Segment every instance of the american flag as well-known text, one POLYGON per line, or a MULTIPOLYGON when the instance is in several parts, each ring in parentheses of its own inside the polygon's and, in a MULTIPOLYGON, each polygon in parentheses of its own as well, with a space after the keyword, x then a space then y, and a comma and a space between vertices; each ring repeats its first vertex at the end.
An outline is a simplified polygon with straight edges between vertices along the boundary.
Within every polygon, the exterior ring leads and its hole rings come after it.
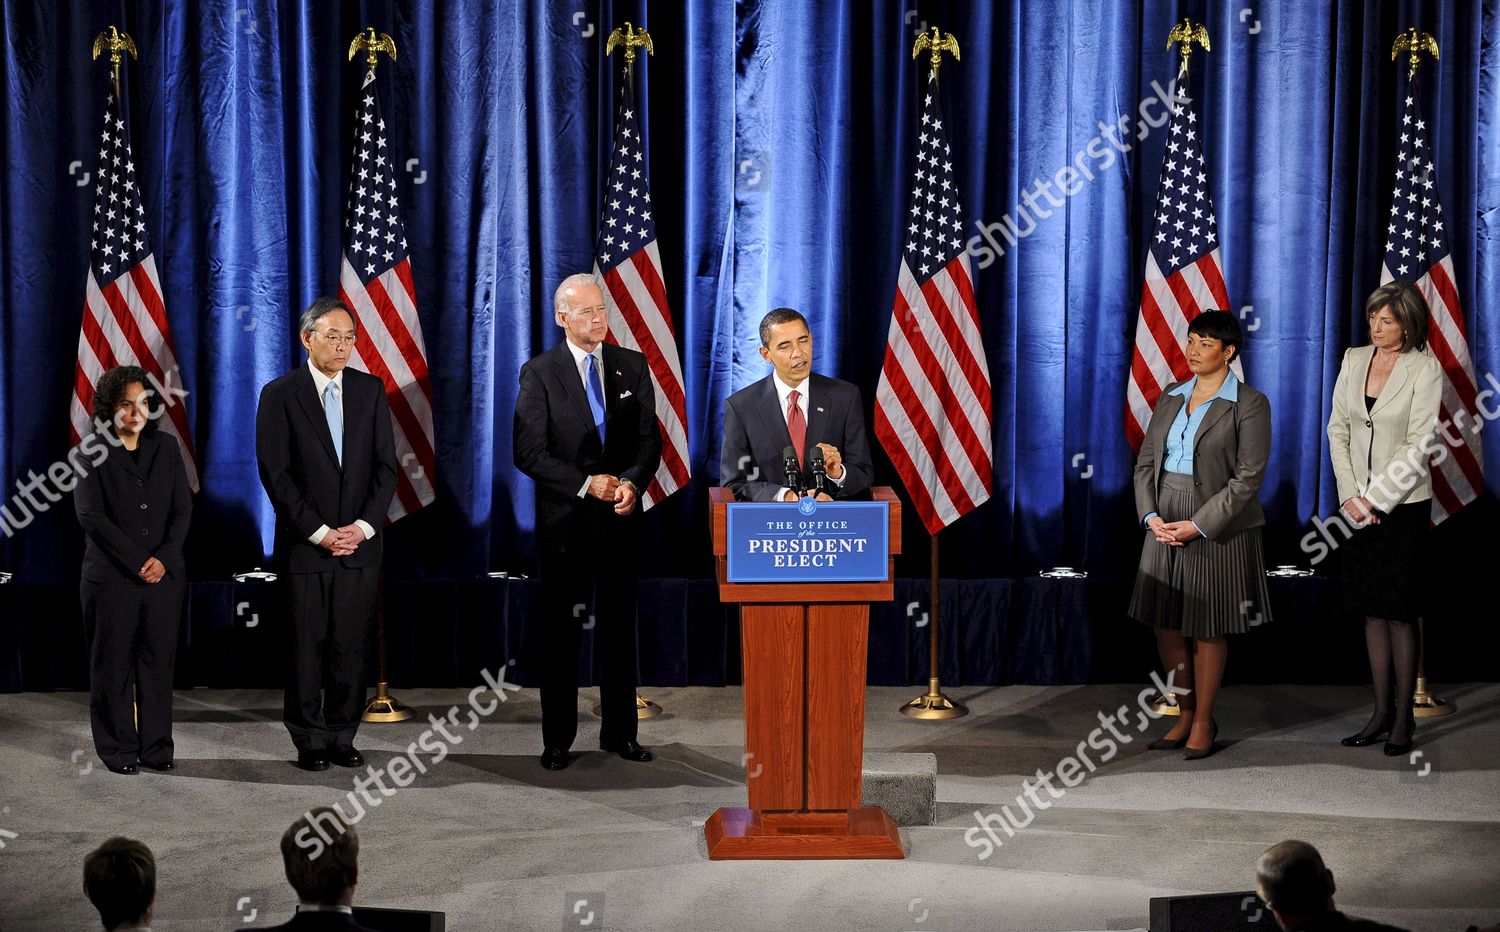
POLYGON ((198 477, 181 379, 137 183, 130 144, 116 85, 107 97, 97 167, 90 263, 74 379, 74 395, 70 406, 71 440, 76 446, 92 429, 95 387, 102 373, 116 366, 133 365, 144 369, 156 384, 146 387, 156 392, 166 416, 159 420, 159 427, 178 441, 191 488, 198 491, 198 477))
POLYGON ((400 217, 386 127, 380 115, 373 67, 364 78, 358 114, 340 285, 340 298, 356 312, 358 336, 350 362, 383 380, 392 415, 399 470, 398 484, 386 517, 392 522, 434 500, 435 466, 431 384, 405 236, 400 217))
MULTIPOLYGON (((1204 310, 1230 310, 1229 298, 1222 273, 1217 226, 1201 145, 1202 126, 1187 90, 1188 75, 1185 63, 1178 76, 1176 98, 1173 102, 1152 234, 1147 250, 1144 279, 1127 392, 1125 430, 1133 451, 1139 452, 1154 405, 1169 384, 1192 376, 1183 349, 1189 323, 1204 310)), ((1229 368, 1243 381, 1243 368, 1237 353, 1229 368)))
POLYGON ((1381 278, 1382 285, 1396 278, 1414 282, 1426 300, 1430 314, 1428 348, 1442 366, 1444 382, 1439 422, 1457 427, 1458 443, 1451 437, 1452 431, 1440 432, 1449 450, 1432 471, 1433 492, 1431 522, 1436 525, 1479 496, 1483 486, 1482 418, 1477 415, 1477 386, 1446 233, 1427 126, 1418 106, 1418 86, 1415 79, 1408 83, 1398 141, 1398 155, 1393 199, 1381 278))
POLYGON ((991 387, 972 282, 969 258, 962 233, 964 224, 938 92, 935 70, 929 76, 917 140, 917 162, 885 358, 876 391, 875 433, 898 472, 927 530, 932 535, 984 502, 992 493, 991 387))
POLYGON ((656 396, 656 410, 663 440, 661 463, 655 476, 642 495, 643 509, 649 509, 686 484, 690 477, 684 382, 679 354, 664 286, 643 153, 643 142, 635 109, 633 84, 627 71, 617 118, 596 249, 595 277, 602 281, 608 315, 608 339, 618 345, 641 352, 646 357, 656 396))

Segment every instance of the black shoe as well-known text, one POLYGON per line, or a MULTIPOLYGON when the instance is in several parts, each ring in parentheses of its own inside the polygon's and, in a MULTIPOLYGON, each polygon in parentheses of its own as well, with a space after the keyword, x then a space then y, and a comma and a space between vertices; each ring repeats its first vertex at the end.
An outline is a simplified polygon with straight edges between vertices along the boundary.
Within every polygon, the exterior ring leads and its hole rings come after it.
POLYGON ((618 754, 622 759, 638 762, 648 762, 653 760, 653 756, 650 751, 646 749, 634 740, 628 740, 621 742, 600 741, 600 750, 618 754))
POLYGON ((546 769, 556 771, 564 769, 570 764, 570 758, 566 750, 559 748, 549 748, 545 749, 540 758, 541 766, 546 769))
POLYGON ((365 762, 361 753, 353 747, 334 748, 329 752, 328 758, 332 763, 342 767, 351 768, 363 766, 365 762))
POLYGON ((169 760, 159 763, 155 763, 143 760, 139 760, 139 765, 158 772, 170 772, 176 769, 173 761, 169 760))
MULTIPOLYGON (((1394 757, 1406 756, 1413 746, 1415 731, 1415 715, 1409 715, 1407 738, 1405 742, 1398 744, 1388 740, 1385 744, 1383 750, 1385 756, 1394 757)), ((1394 728, 1390 733, 1394 736, 1394 728)))
POLYGON ((1388 736, 1391 730, 1394 719, 1394 714, 1388 714, 1376 730, 1369 733, 1361 732, 1342 739, 1341 744, 1348 747, 1363 747, 1377 743, 1384 737, 1388 736))
POLYGON ((1179 750, 1185 747, 1188 736, 1186 733, 1181 738, 1175 739, 1171 739, 1164 737, 1149 742, 1145 747, 1149 750, 1158 751, 1175 750, 1179 750))
POLYGON ((1200 749, 1188 748, 1182 759, 1191 761, 1204 759, 1211 756, 1222 748, 1216 741, 1219 730, 1217 722, 1212 721, 1211 744, 1206 748, 1200 749))
POLYGON ((321 750, 312 750, 310 751, 299 752, 296 766, 308 771, 326 771, 330 765, 328 752, 321 750))
POLYGON ((138 772, 135 764, 112 765, 106 764, 107 769, 113 773, 124 775, 134 775, 138 772))
POLYGON ((1356 734, 1341 739, 1341 745, 1349 747, 1362 747, 1374 744, 1389 735, 1390 728, 1386 726, 1371 734, 1367 735, 1356 734))

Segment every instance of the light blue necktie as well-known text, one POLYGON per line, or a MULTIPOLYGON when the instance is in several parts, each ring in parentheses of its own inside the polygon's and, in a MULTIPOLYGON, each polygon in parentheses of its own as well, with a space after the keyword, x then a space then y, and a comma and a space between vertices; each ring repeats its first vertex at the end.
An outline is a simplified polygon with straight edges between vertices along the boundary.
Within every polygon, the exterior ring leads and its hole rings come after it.
POLYGON ((586 381, 588 398, 597 431, 602 444, 605 439, 605 407, 602 384, 596 365, 594 354, 587 354, 587 364, 586 381))
POLYGON ((330 382, 325 390, 324 405, 327 422, 332 438, 339 465, 342 466, 343 424, 342 414, 334 383, 330 382))

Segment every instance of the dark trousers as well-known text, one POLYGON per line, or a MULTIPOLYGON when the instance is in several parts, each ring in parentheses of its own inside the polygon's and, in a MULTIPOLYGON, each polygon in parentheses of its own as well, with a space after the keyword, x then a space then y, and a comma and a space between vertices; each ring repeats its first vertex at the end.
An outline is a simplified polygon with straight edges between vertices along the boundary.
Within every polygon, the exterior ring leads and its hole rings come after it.
POLYGON ((636 707, 636 573, 633 560, 616 552, 610 555, 580 559, 578 554, 544 556, 542 563, 542 611, 538 657, 544 745, 549 748, 569 749, 577 735, 578 668, 582 635, 588 625, 594 637, 594 654, 600 682, 601 704, 600 743, 611 744, 636 739, 638 722, 636 707))
POLYGON ((327 572, 287 574, 291 613, 292 669, 284 701, 284 722, 299 753, 352 746, 365 706, 365 662, 380 574, 380 568, 339 568, 327 572))
POLYGON ((142 761, 158 764, 173 760, 172 718, 173 682, 176 648, 181 623, 185 584, 165 578, 159 583, 81 584, 81 600, 90 653, 91 725, 96 752, 106 765, 117 767, 142 761))

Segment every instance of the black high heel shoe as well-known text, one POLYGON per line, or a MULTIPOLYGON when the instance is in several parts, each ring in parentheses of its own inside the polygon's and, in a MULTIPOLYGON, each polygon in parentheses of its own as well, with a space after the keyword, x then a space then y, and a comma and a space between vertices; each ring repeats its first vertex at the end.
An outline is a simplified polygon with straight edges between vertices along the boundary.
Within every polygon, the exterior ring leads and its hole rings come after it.
POLYGON ((1405 757, 1413 746, 1415 734, 1415 717, 1413 712, 1406 717, 1409 723, 1408 736, 1404 743, 1396 744, 1388 740, 1385 744, 1383 750, 1384 755, 1390 757, 1405 757))
POLYGON ((1211 721, 1212 728, 1210 745, 1206 748, 1200 749, 1188 748, 1182 759, 1190 761, 1201 760, 1211 756, 1222 748, 1216 741, 1219 730, 1216 720, 1211 721))
POLYGON ((1151 741, 1146 745, 1146 749, 1154 751, 1179 750, 1185 747, 1188 737, 1189 728, 1182 737, 1177 739, 1171 739, 1164 737, 1151 741))
POLYGON ((1341 745, 1349 747, 1362 747, 1371 745, 1376 743, 1390 734, 1394 720, 1394 713, 1387 716, 1383 723, 1375 732, 1368 734, 1359 733, 1341 739, 1341 745))

